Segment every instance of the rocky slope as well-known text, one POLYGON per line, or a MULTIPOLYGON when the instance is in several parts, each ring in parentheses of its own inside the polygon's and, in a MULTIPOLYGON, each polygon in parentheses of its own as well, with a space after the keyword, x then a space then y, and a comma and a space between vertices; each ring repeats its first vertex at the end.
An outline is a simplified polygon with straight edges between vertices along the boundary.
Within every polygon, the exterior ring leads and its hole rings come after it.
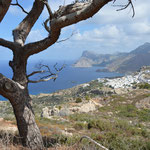
POLYGON ((107 54, 97 54, 87 51, 83 52, 82 56, 81 57, 74 65, 74 67, 85 67, 98 66, 102 66, 106 67, 109 71, 113 72, 127 73, 134 72, 139 69, 143 66, 145 66, 150 65, 150 60, 149 62, 150 54, 150 43, 145 43, 134 50, 128 53, 124 53, 112 54, 113 55, 107 54))
MULTIPOLYGON (((45 137, 49 140, 47 144, 51 146, 63 145, 68 145, 72 147, 79 150, 82 149, 99 149, 93 146, 90 141, 85 141, 79 144, 81 137, 85 135, 91 138, 100 143, 109 149, 124 150, 130 149, 134 150, 141 149, 146 150, 150 149, 150 103, 150 67, 143 67, 139 71, 134 73, 134 74, 122 77, 110 79, 107 78, 94 80, 88 83, 82 84, 69 89, 61 90, 51 94, 43 94, 32 96, 33 100, 33 106, 35 113, 37 123, 44 138, 45 137), (73 147, 77 143, 76 148, 73 147)), ((0 118, 8 119, 14 120, 12 109, 8 102, 0 102, 0 118)), ((2 119, 0 122, 0 130, 3 129, 3 124, 1 124, 2 119)))

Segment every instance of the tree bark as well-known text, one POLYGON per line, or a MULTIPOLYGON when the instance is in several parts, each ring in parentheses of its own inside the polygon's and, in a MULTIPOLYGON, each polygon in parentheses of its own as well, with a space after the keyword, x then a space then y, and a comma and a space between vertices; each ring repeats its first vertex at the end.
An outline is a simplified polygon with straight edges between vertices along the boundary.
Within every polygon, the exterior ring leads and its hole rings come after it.
POLYGON ((28 92, 28 79, 26 73, 27 58, 23 56, 23 49, 19 48, 21 49, 14 50, 14 54, 13 61, 10 61, 9 65, 10 65, 14 73, 13 80, 7 78, 0 74, 0 94, 9 99, 9 100, 12 105, 16 119, 19 132, 22 143, 22 145, 29 148, 33 150, 42 150, 44 149, 42 137, 39 129, 37 125, 36 125, 34 113, 32 107, 32 101, 28 92))
POLYGON ((17 123, 18 128, 22 143, 22 145, 29 148, 33 150, 40 150, 44 149, 42 138, 40 131, 37 125, 36 124, 34 114, 31 103, 31 99, 28 93, 28 90, 26 89, 18 93, 17 96, 14 100, 19 103, 12 103, 13 108, 17 123))
POLYGON ((29 148, 33 150, 40 150, 44 149, 42 138, 40 131, 37 125, 36 124, 33 110, 32 109, 31 99, 28 92, 28 88, 24 86, 19 83, 7 78, 1 74, 0 75, 0 94, 5 97, 9 99, 9 100, 12 105, 16 119, 18 128, 22 143, 22 145, 29 148))
POLYGON ((11 0, 0 0, 0 23, 2 21, 4 17, 7 12, 11 2, 11 0))

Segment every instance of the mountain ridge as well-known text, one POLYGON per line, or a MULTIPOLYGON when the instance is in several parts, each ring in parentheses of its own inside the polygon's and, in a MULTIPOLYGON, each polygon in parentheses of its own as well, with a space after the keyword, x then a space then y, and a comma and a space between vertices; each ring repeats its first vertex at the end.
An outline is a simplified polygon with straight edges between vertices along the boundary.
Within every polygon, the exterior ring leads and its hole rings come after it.
POLYGON ((133 72, 140 69, 142 66, 146 66, 150 65, 150 60, 149 62, 150 56, 150 43, 147 42, 142 45, 139 46, 135 49, 130 52, 126 53, 107 54, 98 54, 94 52, 90 51, 84 51, 82 54, 81 58, 74 64, 72 65, 75 67, 85 67, 100 66, 105 67, 111 72, 128 73, 133 72))

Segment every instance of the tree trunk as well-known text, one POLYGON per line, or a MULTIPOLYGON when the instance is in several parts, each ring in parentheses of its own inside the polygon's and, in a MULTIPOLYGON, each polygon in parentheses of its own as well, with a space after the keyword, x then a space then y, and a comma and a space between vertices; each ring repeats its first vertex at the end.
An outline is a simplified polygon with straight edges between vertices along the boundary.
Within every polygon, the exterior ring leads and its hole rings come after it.
MULTIPOLYGON (((36 124, 33 110, 32 109, 31 103, 31 99, 28 93, 28 91, 27 89, 22 91, 17 94, 15 99, 13 101, 15 101, 18 103, 12 103, 12 104, 13 108, 17 123, 18 128, 22 143, 23 146, 28 147, 33 150, 42 150, 43 148, 43 144, 42 137, 39 130, 38 126, 36 124)), ((11 101, 12 102, 12 98, 11 101)))
POLYGON ((26 70, 27 58, 23 57, 23 50, 21 49, 14 52, 13 62, 11 60, 9 64, 13 70, 13 82, 14 80, 16 84, 19 85, 19 89, 13 94, 11 95, 9 99, 13 107, 14 112, 16 119, 18 128, 22 143, 22 145, 29 148, 33 150, 41 150, 44 148, 43 143, 42 137, 39 129, 37 125, 36 125, 34 113, 32 107, 32 101, 29 95, 28 90, 28 79, 26 74, 26 70))

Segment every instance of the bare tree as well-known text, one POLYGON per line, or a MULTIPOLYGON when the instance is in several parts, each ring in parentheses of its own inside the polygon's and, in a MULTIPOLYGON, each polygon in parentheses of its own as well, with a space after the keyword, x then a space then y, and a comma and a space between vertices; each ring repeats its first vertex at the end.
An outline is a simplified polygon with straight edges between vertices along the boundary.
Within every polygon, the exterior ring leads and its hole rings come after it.
MULTIPOLYGON (((34 0, 34 2, 30 12, 26 12, 26 16, 18 26, 18 27, 13 30, 13 42, 0 38, 0 46, 8 48, 13 52, 13 60, 8 62, 13 71, 13 77, 14 78, 10 79, 1 74, 0 75, 0 94, 9 100, 13 108, 16 119, 19 132, 22 142, 23 146, 28 147, 33 150, 43 150, 43 144, 42 137, 39 130, 38 126, 36 124, 33 109, 32 111, 31 99, 29 95, 28 88, 28 83, 32 81, 28 78, 35 73, 28 75, 26 71, 27 61, 30 56, 43 51, 55 43, 58 39, 61 33, 61 29, 65 27, 87 19, 91 17, 95 14, 105 5, 112 0, 102 0, 76 1, 72 4, 61 6, 59 8, 55 13, 52 12, 47 0, 34 0), (48 32, 48 36, 42 40, 36 42, 25 44, 28 35, 44 9, 44 4, 49 12, 49 18, 45 21, 44 26, 48 32)), ((0 0, 0 21, 2 21, 8 9, 11 4, 11 0, 0 0)), ((24 12, 23 6, 19 5, 17 0, 15 5, 21 8, 24 12)), ((131 0, 128 1, 131 2, 131 0)))

